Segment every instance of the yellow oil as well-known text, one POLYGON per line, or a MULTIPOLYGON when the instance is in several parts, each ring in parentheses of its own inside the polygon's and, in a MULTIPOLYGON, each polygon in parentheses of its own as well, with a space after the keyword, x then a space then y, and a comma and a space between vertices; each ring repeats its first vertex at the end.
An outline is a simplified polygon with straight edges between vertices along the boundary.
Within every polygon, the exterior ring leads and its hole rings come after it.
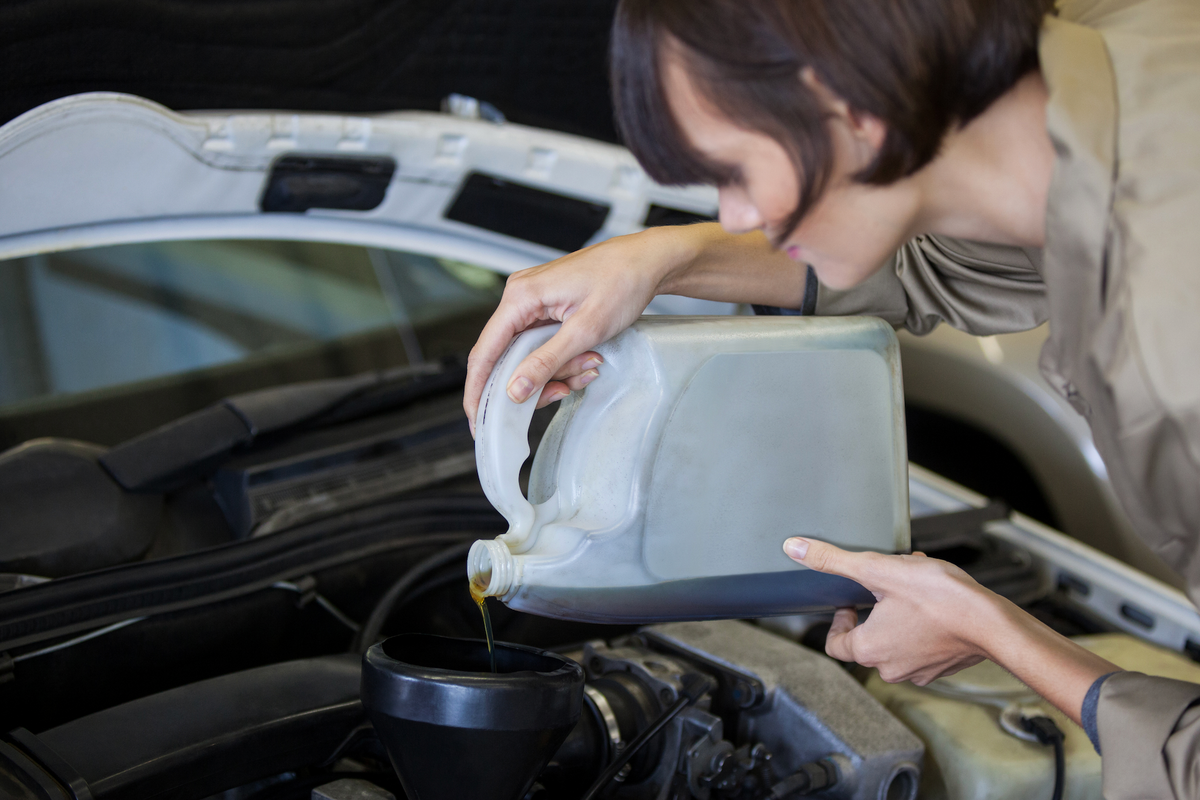
POLYGON ((482 616, 489 655, 491 672, 496 674, 497 670, 493 630, 486 602, 486 598, 482 593, 486 588, 486 582, 482 587, 477 580, 470 582, 470 592, 473 599, 479 608, 482 616))

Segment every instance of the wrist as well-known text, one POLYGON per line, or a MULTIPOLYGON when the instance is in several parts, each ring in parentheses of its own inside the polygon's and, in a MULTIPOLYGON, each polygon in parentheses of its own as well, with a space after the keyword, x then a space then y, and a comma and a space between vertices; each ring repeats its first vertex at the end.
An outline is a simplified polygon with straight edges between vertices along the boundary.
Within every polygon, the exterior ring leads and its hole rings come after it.
POLYGON ((1115 665, 1053 630, 1009 601, 997 596, 992 630, 983 634, 988 639, 983 651, 989 659, 1001 666, 1077 723, 1081 720, 1083 700, 1092 685, 1100 676, 1120 670, 1115 665))
POLYGON ((1036 619, 1002 597, 981 587, 984 602, 983 624, 974 627, 974 636, 980 651, 987 659, 1003 666, 1012 660, 1012 655, 1026 650, 1031 646, 1035 633, 1032 627, 1038 625, 1036 619))
POLYGON ((669 226, 647 229, 644 233, 651 241, 657 267, 655 295, 667 294, 688 295, 687 287, 690 271, 701 258, 707 246, 712 240, 711 229, 717 227, 714 222, 679 226, 669 226))

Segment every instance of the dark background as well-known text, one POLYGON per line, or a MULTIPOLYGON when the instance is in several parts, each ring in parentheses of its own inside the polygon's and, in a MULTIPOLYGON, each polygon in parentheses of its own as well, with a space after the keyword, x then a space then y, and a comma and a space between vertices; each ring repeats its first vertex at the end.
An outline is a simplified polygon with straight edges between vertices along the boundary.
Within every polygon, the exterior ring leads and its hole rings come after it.
POLYGON ((436 110, 445 96, 456 91, 491 103, 513 121, 615 142, 606 71, 609 28, 617 0, 19 0, 0 3, 0 123, 52 99, 87 91, 115 91, 140 95, 177 110, 218 109, 372 112, 412 109, 436 110))

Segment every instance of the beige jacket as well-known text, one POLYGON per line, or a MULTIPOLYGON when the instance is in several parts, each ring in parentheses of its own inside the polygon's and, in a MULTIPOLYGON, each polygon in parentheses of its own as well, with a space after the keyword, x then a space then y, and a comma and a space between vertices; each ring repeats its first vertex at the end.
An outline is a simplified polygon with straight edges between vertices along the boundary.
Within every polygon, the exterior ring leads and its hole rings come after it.
MULTIPOLYGON (((851 292, 818 292, 817 314, 872 313, 919 334, 944 322, 974 334, 989 334, 1027 329, 1049 320, 1050 337, 1040 358, 1043 374, 1088 421, 1116 492, 1140 534, 1163 559, 1185 576, 1193 602, 1200 600, 1200 0, 1060 0, 1058 16, 1047 18, 1040 44, 1041 67, 1050 92, 1047 126, 1058 155, 1048 201, 1046 247, 1040 252, 928 236, 909 242, 885 269, 851 292)), ((1097 713, 1107 798, 1200 797, 1200 686, 1122 672, 1103 683, 1097 713)))

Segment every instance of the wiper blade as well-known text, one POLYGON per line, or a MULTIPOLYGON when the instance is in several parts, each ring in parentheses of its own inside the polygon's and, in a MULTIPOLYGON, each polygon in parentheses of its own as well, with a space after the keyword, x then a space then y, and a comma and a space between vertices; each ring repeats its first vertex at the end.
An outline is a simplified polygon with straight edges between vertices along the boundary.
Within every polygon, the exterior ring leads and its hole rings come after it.
POLYGON ((398 408, 426 396, 462 386, 466 369, 455 362, 409 366, 340 378, 285 385, 234 396, 109 449, 98 461, 121 487, 132 492, 169 492, 210 474, 233 453, 245 449, 261 437, 290 430, 342 422, 382 410, 398 408))

